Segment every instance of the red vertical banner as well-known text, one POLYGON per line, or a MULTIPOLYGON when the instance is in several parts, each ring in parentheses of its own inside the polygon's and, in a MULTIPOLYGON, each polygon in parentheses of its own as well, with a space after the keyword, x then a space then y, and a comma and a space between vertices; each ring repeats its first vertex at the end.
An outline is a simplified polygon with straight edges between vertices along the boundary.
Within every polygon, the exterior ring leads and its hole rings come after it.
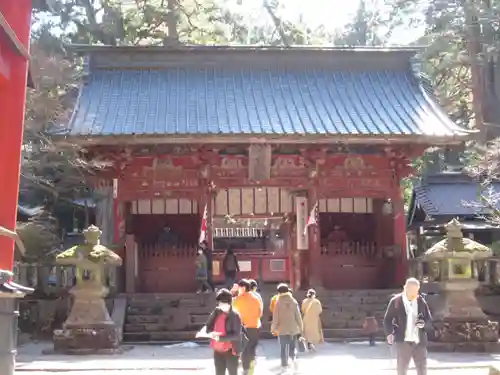
POLYGON ((212 250, 214 249, 213 238, 212 218, 213 206, 213 200, 212 195, 209 190, 202 190, 200 194, 198 202, 198 210, 200 214, 200 236, 199 241, 201 242, 202 238, 201 233, 204 228, 205 232, 203 239, 207 241, 208 247, 212 250))
POLYGON ((404 209, 404 202, 402 194, 399 190, 394 195, 393 201, 394 227, 394 244, 400 252, 399 254, 395 254, 397 262, 397 269, 395 270, 396 282, 399 285, 403 285, 408 275, 408 262, 406 236, 406 221, 404 209))
MULTIPOLYGON (((323 280, 321 260, 320 244, 319 239, 319 233, 320 229, 319 225, 311 225, 308 227, 309 239, 309 271, 309 281, 310 287, 322 287, 323 280)), ((309 205, 308 210, 309 214, 312 210, 313 211, 318 201, 317 196, 317 189, 314 187, 309 189, 308 194, 308 201, 309 205)))
MULTIPOLYGON (((2 108, 0 112, 0 181, 2 181, 2 190, 0 196, 0 226, 14 231, 16 224, 19 188, 19 179, 24 118, 28 65, 28 60, 15 49, 9 37, 4 31, 0 29, 0 48, 3 74, 4 78, 0 87, 0 101, 2 108)), ((1 0, 0 5, 0 12, 10 26, 20 46, 29 51, 29 45, 31 21, 32 0, 19 0, 11 1, 1 0)), ((8 237, 0 236, 0 269, 12 270, 14 255, 14 241, 8 237)))

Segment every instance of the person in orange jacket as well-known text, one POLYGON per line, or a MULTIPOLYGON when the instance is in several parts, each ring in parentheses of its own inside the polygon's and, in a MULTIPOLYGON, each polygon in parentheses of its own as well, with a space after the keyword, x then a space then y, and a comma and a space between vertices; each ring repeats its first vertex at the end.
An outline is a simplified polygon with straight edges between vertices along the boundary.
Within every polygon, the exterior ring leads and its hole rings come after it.
MULTIPOLYGON (((278 293, 271 298, 269 309, 270 313, 270 319, 268 319, 272 322, 275 308, 279 295, 278 293)), ((277 333, 275 332, 271 332, 273 336, 277 336, 277 333)))
POLYGON ((253 374, 255 363, 256 351, 259 340, 259 331, 261 324, 261 318, 263 311, 263 307, 261 302, 257 296, 252 291, 250 281, 243 279, 238 282, 238 296, 233 299, 233 307, 240 315, 242 323, 246 330, 248 342, 242 353, 241 358, 244 375, 249 375, 253 374))

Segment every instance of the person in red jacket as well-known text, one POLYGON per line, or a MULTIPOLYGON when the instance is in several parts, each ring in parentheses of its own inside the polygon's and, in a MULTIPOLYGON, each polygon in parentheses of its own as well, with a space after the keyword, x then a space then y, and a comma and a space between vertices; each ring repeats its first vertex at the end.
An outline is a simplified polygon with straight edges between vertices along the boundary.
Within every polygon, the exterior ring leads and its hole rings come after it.
POLYGON ((211 347, 214 352, 214 357, 215 375, 226 375, 226 370, 229 375, 237 375, 238 371, 238 367, 239 357, 246 342, 246 337, 243 332, 243 326, 239 315, 232 307, 232 295, 230 291, 226 289, 220 289, 216 296, 217 306, 210 316, 205 326, 207 332, 211 338, 211 347))

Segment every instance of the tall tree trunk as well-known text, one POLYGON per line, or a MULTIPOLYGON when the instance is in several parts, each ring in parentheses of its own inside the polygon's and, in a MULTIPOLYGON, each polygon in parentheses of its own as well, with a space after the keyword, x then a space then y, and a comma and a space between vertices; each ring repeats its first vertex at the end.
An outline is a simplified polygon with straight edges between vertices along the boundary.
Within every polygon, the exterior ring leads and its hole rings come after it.
POLYGON ((166 19, 168 34, 164 41, 165 46, 171 45, 175 45, 179 44, 178 25, 177 18, 177 14, 178 0, 167 0, 167 7, 168 13, 167 11, 166 19))
POLYGON ((486 142, 486 130, 484 126, 484 94, 483 75, 480 58, 480 54, 482 53, 482 44, 480 41, 480 34, 481 32, 478 17, 479 12, 477 8, 478 6, 475 0, 464 0, 464 6, 466 18, 467 36, 467 49, 470 59, 472 90, 472 101, 475 118, 475 127, 480 133, 479 142, 486 142))

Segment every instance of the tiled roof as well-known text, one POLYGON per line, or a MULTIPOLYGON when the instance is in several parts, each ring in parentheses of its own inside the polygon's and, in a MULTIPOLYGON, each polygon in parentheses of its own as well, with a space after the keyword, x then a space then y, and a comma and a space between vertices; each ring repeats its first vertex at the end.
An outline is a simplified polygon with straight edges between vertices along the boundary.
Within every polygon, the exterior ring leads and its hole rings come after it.
POLYGON ((183 66, 158 69, 145 68, 123 69, 92 69, 83 87, 70 126, 70 135, 312 135, 361 135, 402 136, 406 135, 445 136, 463 135, 465 131, 453 123, 422 87, 410 68, 395 70, 328 69, 328 67, 281 68, 277 67, 263 68, 261 64, 253 68, 247 65, 241 68, 212 66, 183 66))
MULTIPOLYGON (((425 184, 415 187, 414 190, 416 201, 420 205, 427 215, 432 216, 474 216, 481 213, 480 207, 473 206, 479 201, 480 188, 478 184, 473 182, 458 181, 454 183, 447 183, 443 182, 439 183, 425 184)), ((494 184, 493 188, 496 192, 500 192, 500 184, 494 184)))

